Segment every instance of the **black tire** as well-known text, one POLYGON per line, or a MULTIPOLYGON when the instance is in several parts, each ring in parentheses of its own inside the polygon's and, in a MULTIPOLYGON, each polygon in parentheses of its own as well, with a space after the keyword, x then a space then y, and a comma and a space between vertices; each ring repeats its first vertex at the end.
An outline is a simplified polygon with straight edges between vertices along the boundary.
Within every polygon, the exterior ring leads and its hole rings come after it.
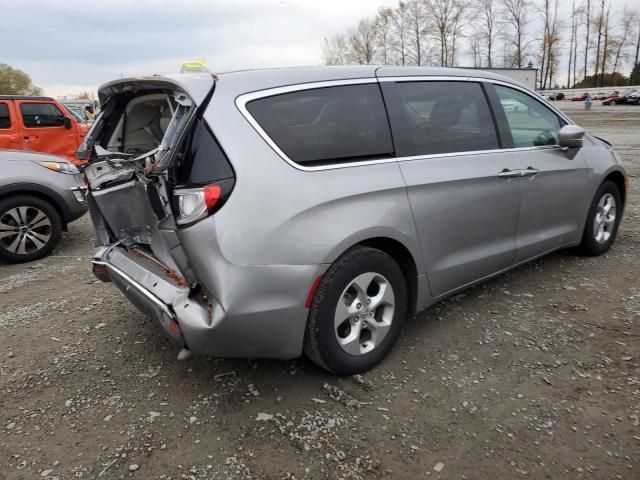
MULTIPOLYGON (((320 366, 334 373, 342 375, 350 375, 363 372, 375 366, 389 353, 399 336, 403 322, 407 314, 407 286, 405 278, 398 264, 387 254, 379 250, 363 246, 356 246, 345 253, 332 264, 322 278, 316 290, 309 314, 304 343, 304 351, 307 357, 320 366), (344 301, 342 295, 354 279, 364 273, 373 273, 379 275, 391 286, 395 304, 390 325, 385 336, 371 351, 355 355, 345 352, 338 342, 334 318, 339 301, 344 301)), ((362 331, 366 336, 367 320, 362 323, 362 331)), ((372 314, 377 316, 379 308, 372 314)))
POLYGON ((0 200, 0 235, 4 234, 8 226, 16 227, 17 232, 20 228, 20 223, 15 217, 16 209, 20 208, 19 212, 25 212, 28 218, 20 219, 28 226, 30 221, 35 220, 38 210, 46 216, 46 221, 41 216, 34 230, 40 239, 38 244, 29 237, 24 240, 24 253, 20 253, 20 249, 13 247, 15 240, 23 233, 16 233, 16 235, 5 235, 0 238, 0 259, 7 262, 14 263, 28 262, 42 258, 50 253, 58 243, 61 235, 62 223, 59 213, 51 204, 40 198, 30 195, 16 195, 0 200), (26 210, 21 208, 26 206, 26 210), (46 241, 41 240, 46 238, 46 241))
POLYGON ((607 180, 601 184, 593 198, 589 211, 582 238, 581 243, 578 247, 578 251, 584 255, 593 256, 601 255, 609 250, 614 242, 617 235, 619 225, 622 215, 623 204, 621 194, 617 186, 613 181, 607 180), (612 196, 615 201, 616 212, 615 213, 615 219, 609 231, 609 235, 607 239, 603 241, 598 241, 594 232, 596 218, 599 209, 598 204, 607 195, 612 196))

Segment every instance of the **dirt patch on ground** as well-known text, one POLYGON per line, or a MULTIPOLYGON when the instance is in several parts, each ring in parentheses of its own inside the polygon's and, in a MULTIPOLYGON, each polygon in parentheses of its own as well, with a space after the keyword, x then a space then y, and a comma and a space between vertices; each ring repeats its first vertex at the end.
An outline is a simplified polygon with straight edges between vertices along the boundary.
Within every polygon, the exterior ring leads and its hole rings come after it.
POLYGON ((361 377, 335 378, 303 359, 295 361, 233 360, 199 358, 183 363, 175 362, 176 352, 158 327, 135 310, 112 285, 98 283, 91 273, 92 231, 87 217, 73 224, 55 254, 33 265, 0 266, 0 465, 0 479, 58 478, 261 479, 466 478, 637 479, 640 471, 640 186, 640 107, 594 107, 590 113, 569 102, 559 104, 594 133, 613 142, 631 175, 630 198, 618 240, 611 252, 599 258, 580 258, 568 252, 556 253, 452 298, 407 321, 400 343, 381 366, 361 377))

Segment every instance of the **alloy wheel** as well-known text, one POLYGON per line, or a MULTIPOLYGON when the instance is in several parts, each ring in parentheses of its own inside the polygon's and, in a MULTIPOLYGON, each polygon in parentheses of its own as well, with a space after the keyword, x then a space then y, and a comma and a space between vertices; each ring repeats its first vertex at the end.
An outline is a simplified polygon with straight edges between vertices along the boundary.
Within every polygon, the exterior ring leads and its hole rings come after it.
POLYGON ((346 352, 352 355, 362 355, 370 352, 380 345, 389 332, 395 313, 395 295, 390 282, 382 275, 372 272, 368 272, 359 275, 348 284, 339 298, 334 317, 334 331, 339 345, 346 352))
POLYGON ((21 255, 27 255, 38 251, 42 249, 49 243, 52 233, 52 227, 51 220, 48 215, 38 208, 31 206, 18 206, 8 210, 0 215, 0 247, 14 254, 21 255))
POLYGON ((605 193, 600 199, 597 205, 593 225, 593 232, 595 240, 600 244, 606 243, 609 239, 614 231, 616 219, 616 201, 613 195, 609 193, 605 193))

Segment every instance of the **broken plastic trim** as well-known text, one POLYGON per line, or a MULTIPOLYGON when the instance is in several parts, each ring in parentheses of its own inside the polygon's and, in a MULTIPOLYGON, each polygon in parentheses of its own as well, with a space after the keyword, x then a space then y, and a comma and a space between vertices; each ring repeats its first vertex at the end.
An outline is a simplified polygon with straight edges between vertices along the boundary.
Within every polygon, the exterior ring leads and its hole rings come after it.
POLYGON ((92 265, 103 267, 117 274, 129 283, 159 308, 174 321, 176 321, 174 313, 170 310, 168 306, 161 301, 144 287, 124 272, 116 267, 106 262, 96 260, 92 260, 92 265))
POLYGON ((186 94, 176 94, 174 98, 178 104, 178 106, 169 124, 155 155, 155 161, 151 164, 147 162, 147 171, 155 170, 156 171, 163 171, 167 169, 173 157, 170 152, 175 151, 177 147, 182 142, 183 137, 196 113, 196 109, 194 104, 186 94))

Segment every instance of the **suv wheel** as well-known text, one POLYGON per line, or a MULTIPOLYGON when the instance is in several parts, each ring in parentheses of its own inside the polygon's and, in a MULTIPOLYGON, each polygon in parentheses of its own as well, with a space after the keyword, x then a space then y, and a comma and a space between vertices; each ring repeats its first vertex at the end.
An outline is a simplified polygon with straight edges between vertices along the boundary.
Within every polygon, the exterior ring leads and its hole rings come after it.
POLYGON ((593 256, 602 254, 609 250, 616 237, 622 213, 622 199, 618 188, 614 182, 607 179, 599 188, 595 195, 590 208, 581 243, 579 249, 582 253, 593 256))
POLYGON ((317 289, 311 307, 305 337, 304 353, 318 365, 333 372, 344 375, 356 374, 370 369, 382 360, 392 348, 398 337, 407 311, 407 291, 405 278, 397 263, 387 253, 368 247, 358 246, 343 254, 325 273, 317 289))
POLYGON ((20 195, 0 200, 0 259, 15 263, 31 261, 42 258, 51 252, 58 242, 61 234, 61 219, 57 211, 47 202, 37 197, 26 195, 20 195))

